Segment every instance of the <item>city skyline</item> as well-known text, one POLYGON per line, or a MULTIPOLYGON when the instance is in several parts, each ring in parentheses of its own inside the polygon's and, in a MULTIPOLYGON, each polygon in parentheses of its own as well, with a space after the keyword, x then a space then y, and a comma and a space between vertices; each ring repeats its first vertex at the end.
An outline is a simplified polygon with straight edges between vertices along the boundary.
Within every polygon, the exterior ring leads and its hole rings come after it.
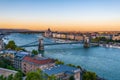
POLYGON ((120 1, 118 0, 10 0, 0 0, 0 13, 0 28, 22 29, 39 30, 46 30, 47 28, 51 28, 52 30, 67 31, 120 31, 120 13, 119 8, 120 10, 120 4, 119 6, 120 1))

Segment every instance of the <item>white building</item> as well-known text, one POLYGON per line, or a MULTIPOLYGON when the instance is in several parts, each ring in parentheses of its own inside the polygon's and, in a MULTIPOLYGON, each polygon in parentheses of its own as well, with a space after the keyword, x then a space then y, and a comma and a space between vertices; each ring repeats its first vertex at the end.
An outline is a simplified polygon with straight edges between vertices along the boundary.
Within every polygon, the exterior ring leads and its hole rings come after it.
POLYGON ((18 72, 16 71, 3 68, 0 68, 0 76, 3 75, 4 77, 8 77, 9 75, 13 74, 13 76, 18 72))
POLYGON ((120 35, 114 35, 112 38, 112 40, 120 40, 120 35))

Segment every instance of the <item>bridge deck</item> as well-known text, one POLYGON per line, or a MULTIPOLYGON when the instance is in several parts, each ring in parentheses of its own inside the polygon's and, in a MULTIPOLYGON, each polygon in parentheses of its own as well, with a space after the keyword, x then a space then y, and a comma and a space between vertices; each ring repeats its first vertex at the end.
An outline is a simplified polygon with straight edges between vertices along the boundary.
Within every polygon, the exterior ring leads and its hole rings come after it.
MULTIPOLYGON (((84 44, 81 42, 74 42, 70 43, 54 43, 50 44, 52 43, 46 44, 43 45, 45 46, 55 45, 59 45, 70 44, 84 44)), ((39 44, 34 44, 32 45, 28 45, 18 46, 21 47, 30 47, 39 46, 39 44)), ((98 44, 96 43, 90 43, 91 46, 98 46, 98 44)))
MULTIPOLYGON (((54 43, 44 44, 44 46, 54 45, 58 45, 69 44, 82 44, 82 42, 72 42, 70 43, 54 43)), ((34 44, 32 45, 28 45, 18 46, 21 47, 27 47, 38 46, 40 44, 34 44)))

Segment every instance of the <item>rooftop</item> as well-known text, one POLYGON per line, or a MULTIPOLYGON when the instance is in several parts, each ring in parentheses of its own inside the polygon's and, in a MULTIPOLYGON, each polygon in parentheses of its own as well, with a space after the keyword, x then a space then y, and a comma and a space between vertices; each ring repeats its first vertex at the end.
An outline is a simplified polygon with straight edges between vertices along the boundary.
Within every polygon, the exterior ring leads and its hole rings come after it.
POLYGON ((4 54, 5 53, 7 53, 16 54, 17 51, 13 50, 3 50, 0 52, 4 54))
POLYGON ((26 55, 30 55, 29 54, 28 52, 21 51, 23 52, 19 51, 21 52, 17 52, 17 55, 16 53, 15 58, 21 59, 22 60, 26 55))
POLYGON ((75 72, 79 72, 81 70, 77 68, 64 65, 58 65, 53 67, 52 67, 48 69, 44 69, 43 72, 49 75, 53 75, 61 73, 74 74, 75 72))
POLYGON ((10 74, 14 74, 13 75, 17 73, 17 71, 7 69, 3 68, 0 68, 0 75, 2 75, 6 77, 10 75, 10 74))
POLYGON ((36 57, 25 56, 23 60, 29 62, 36 64, 40 64, 43 65, 41 64, 53 63, 55 61, 53 59, 41 57, 37 58, 39 57, 36 58, 36 57))

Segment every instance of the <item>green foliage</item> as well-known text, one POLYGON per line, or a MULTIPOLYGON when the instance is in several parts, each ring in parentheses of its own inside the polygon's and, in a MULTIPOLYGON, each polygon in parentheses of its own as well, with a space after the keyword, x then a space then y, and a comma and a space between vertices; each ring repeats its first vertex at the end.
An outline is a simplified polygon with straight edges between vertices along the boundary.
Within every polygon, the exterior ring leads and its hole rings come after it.
POLYGON ((36 50, 32 50, 32 54, 37 55, 38 55, 38 51, 36 50))
POLYGON ((104 37, 95 37, 97 38, 90 40, 93 42, 97 42, 104 41, 105 41, 109 40, 104 37))
POLYGON ((57 80, 55 76, 54 75, 48 76, 48 75, 43 73, 41 70, 37 70, 36 72, 28 72, 26 76, 26 80, 57 80))
POLYGON ((8 60, 3 57, 0 57, 0 67, 9 69, 13 69, 14 68, 10 65, 12 65, 11 61, 8 60))
POLYGON ((74 76, 72 76, 68 79, 71 80, 75 80, 74 76))
POLYGON ((14 70, 16 69, 12 67, 14 66, 9 65, 5 68, 12 70, 14 70))
POLYGON ((13 80, 22 80, 22 73, 18 72, 18 74, 17 72, 13 78, 13 80))
POLYGON ((3 75, 0 76, 0 80, 22 80, 22 74, 18 72, 19 73, 14 74, 16 75, 14 77, 13 74, 9 75, 8 77, 4 77, 3 75))
POLYGON ((7 49, 11 49, 15 50, 16 46, 17 47, 14 41, 12 40, 10 41, 9 41, 7 45, 4 47, 7 49))
POLYGON ((27 51, 25 49, 20 47, 16 47, 15 50, 18 51, 22 50, 23 51, 27 51))
POLYGON ((55 75, 50 75, 52 76, 48 76, 47 80, 57 80, 55 75))
POLYGON ((12 74, 8 76, 7 79, 8 80, 13 80, 13 75, 12 74))
POLYGON ((63 64, 65 63, 57 59, 55 60, 55 64, 63 64))
POLYGON ((81 71, 82 69, 82 67, 81 66, 77 66, 77 69, 78 67, 81 71))
POLYGON ((73 67, 77 67, 75 65, 71 64, 67 64, 67 65, 73 67))
POLYGON ((103 42, 108 44, 108 43, 112 42, 112 43, 116 42, 120 42, 120 40, 116 40, 108 39, 104 37, 96 37, 96 38, 91 40, 91 42, 98 42, 103 41, 103 42))
POLYGON ((6 76, 5 78, 2 74, 0 77, 0 80, 6 80, 6 76))
POLYGON ((31 72, 27 73, 27 75, 26 80, 43 80, 42 73, 38 71, 36 72, 31 72))
POLYGON ((22 50, 23 51, 27 51, 25 49, 20 47, 16 46, 15 42, 12 40, 8 42, 8 43, 5 47, 5 49, 10 49, 18 51, 22 50))
POLYGON ((97 80, 97 76, 94 72, 90 72, 88 71, 84 73, 83 76, 83 80, 97 80))

